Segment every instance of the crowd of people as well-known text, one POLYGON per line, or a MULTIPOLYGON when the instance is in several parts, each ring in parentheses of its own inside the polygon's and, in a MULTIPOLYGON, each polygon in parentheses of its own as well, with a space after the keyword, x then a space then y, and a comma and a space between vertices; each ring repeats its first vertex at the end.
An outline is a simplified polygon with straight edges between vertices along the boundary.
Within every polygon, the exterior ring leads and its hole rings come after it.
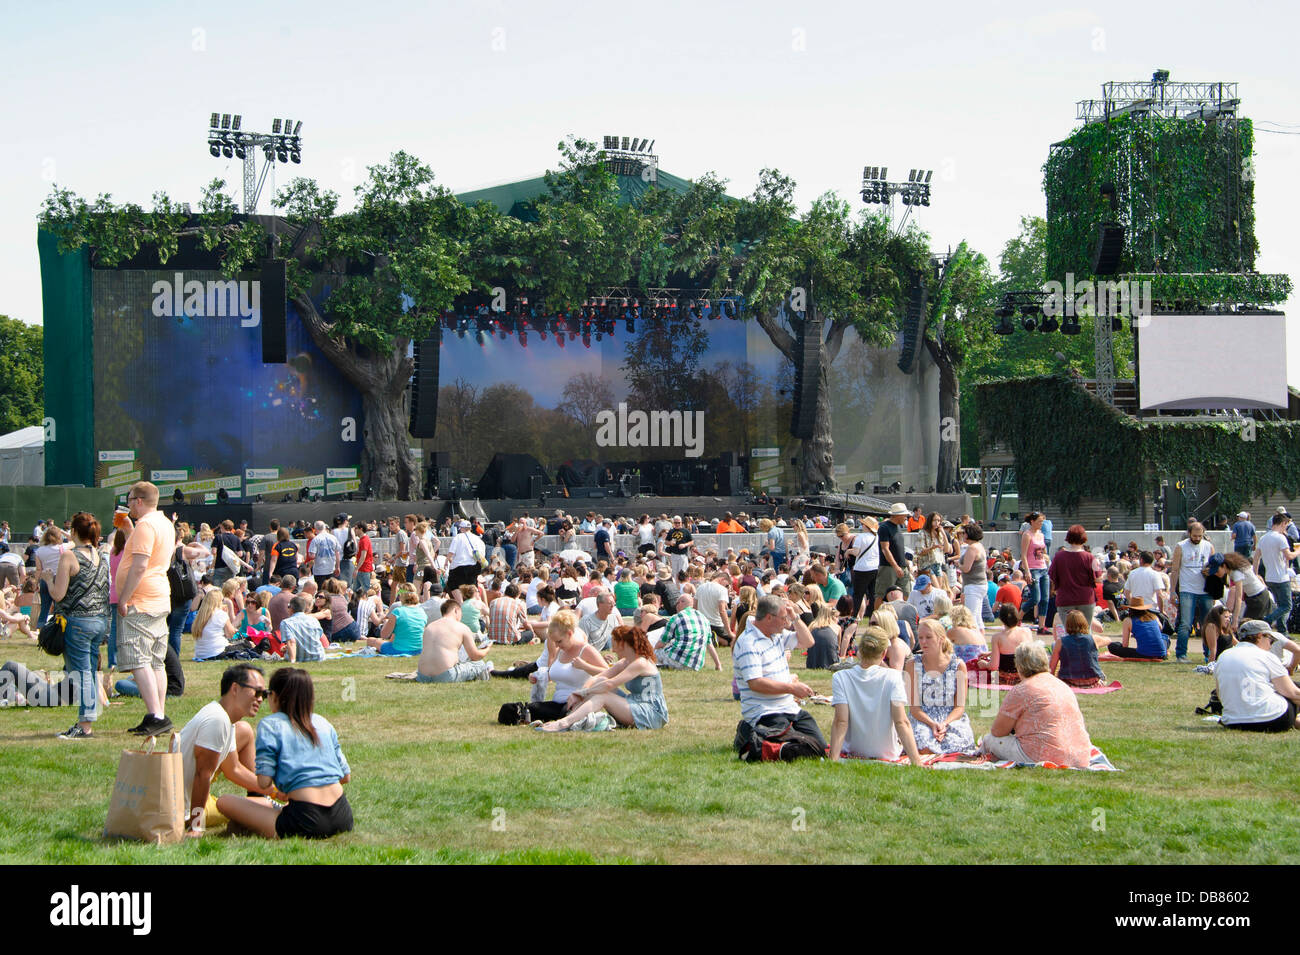
POLYGON ((159 511, 156 486, 135 484, 108 540, 89 513, 39 528, 30 561, 3 560, 5 622, 27 638, 53 614, 63 622, 66 676, 60 685, 12 660, 0 672, 17 701, 78 705, 78 719, 60 738, 90 740, 103 705, 114 695, 139 696, 146 710, 136 735, 170 732, 165 699, 185 689, 179 658, 183 634, 192 634, 195 661, 227 661, 217 701, 206 706, 180 733, 192 811, 265 835, 326 835, 351 828, 351 813, 341 788, 351 774, 332 726, 313 711, 310 675, 298 667, 277 667, 267 685, 259 662, 316 662, 337 651, 415 659, 415 683, 527 680, 529 700, 504 707, 502 722, 527 723, 544 732, 664 727, 670 720, 660 670, 722 670, 719 647, 732 648, 732 693, 741 706, 735 748, 746 759, 823 755, 920 761, 925 754, 1086 767, 1092 746, 1073 690, 1103 683, 1102 657, 1161 660, 1189 661, 1190 639, 1198 638, 1219 686, 1211 702, 1226 727, 1275 731, 1295 726, 1300 693, 1291 679, 1300 649, 1285 636, 1299 551, 1287 513, 1273 515, 1267 534, 1233 532, 1234 551, 1217 555, 1197 522, 1172 547, 1092 546, 1082 525, 1069 526, 1058 549, 1043 514, 1027 514, 1016 550, 986 548, 980 522, 918 513, 896 503, 887 515, 833 526, 837 546, 818 552, 804 520, 786 526, 740 514, 707 526, 683 516, 519 518, 487 528, 461 518, 442 528, 415 514, 354 526, 349 516, 254 534, 232 522, 191 528, 159 511), (831 670, 833 721, 829 745, 804 704, 814 691, 791 671, 797 653, 809 670, 831 670), (969 688, 992 682, 1011 684, 989 733, 978 739, 966 711, 969 688), (536 645, 537 658, 504 669, 489 660, 494 645, 536 645), (738 549, 695 540, 699 532, 762 534, 762 546, 738 549), (209 783, 218 771, 253 796, 209 799, 209 783), (245 723, 269 692, 273 711, 254 731, 245 723), (109 665, 131 679, 99 679, 101 645, 109 665), (616 549, 618 534, 633 534, 636 549, 616 549), (558 552, 540 549, 547 535, 560 539, 558 552), (1119 640, 1103 635, 1111 621, 1119 623, 1119 640))

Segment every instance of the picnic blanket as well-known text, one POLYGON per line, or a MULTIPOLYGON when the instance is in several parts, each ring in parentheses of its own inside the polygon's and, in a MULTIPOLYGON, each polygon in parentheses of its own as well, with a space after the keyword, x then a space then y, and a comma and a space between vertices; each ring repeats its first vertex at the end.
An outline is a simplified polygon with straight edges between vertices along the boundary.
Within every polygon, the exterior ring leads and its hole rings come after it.
MULTIPOLYGON (((1122 689, 1122 685, 1118 680, 1105 684, 1088 688, 1070 687, 1077 694, 1089 694, 1093 695, 1110 693, 1122 689)), ((1007 691, 1019 684, 1007 684, 970 681, 969 686, 973 688, 998 691, 1007 691)))
POLYGON ((383 657, 392 659, 418 656, 418 653, 395 654, 381 654, 371 646, 356 651, 348 652, 327 652, 324 658, 325 661, 366 658, 383 657))
MULTIPOLYGON (((1072 768, 1049 762, 1020 764, 1009 760, 996 760, 988 754, 975 757, 952 754, 942 755, 922 754, 921 759, 923 767, 935 769, 975 769, 979 770, 1025 768, 1064 769, 1072 768)), ((1087 771, 1119 771, 1097 747, 1092 746, 1087 771)), ((895 759, 884 759, 866 760, 896 765, 911 765, 908 757, 904 754, 895 759)), ((846 756, 846 758, 863 759, 863 757, 846 756)))

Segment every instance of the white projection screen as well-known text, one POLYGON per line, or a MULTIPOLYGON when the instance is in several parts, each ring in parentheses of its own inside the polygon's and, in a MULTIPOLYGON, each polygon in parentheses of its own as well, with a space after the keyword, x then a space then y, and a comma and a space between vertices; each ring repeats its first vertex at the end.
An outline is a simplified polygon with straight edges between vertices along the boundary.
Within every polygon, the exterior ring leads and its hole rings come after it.
POLYGON ((1284 408, 1288 405, 1285 316, 1281 314, 1232 314, 1224 315, 1149 315, 1138 329, 1139 402, 1142 410, 1284 408))

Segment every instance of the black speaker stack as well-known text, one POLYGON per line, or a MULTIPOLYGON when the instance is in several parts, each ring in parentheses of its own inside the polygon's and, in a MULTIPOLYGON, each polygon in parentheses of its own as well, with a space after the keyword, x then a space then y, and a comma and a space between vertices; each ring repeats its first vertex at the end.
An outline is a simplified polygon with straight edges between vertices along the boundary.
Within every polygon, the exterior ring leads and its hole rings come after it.
POLYGON ((261 338, 263 363, 287 363, 286 317, 287 301, 287 262, 283 259, 271 259, 263 262, 261 273, 261 338))
POLYGON ((430 336, 414 344, 414 370, 411 383, 410 420, 409 433, 416 438, 435 438, 438 397, 441 332, 439 325, 430 336))
POLYGON ((793 437, 804 439, 812 438, 815 430, 817 394, 820 372, 821 342, 823 324, 821 320, 808 319, 802 322, 796 346, 794 401, 790 430, 793 437))

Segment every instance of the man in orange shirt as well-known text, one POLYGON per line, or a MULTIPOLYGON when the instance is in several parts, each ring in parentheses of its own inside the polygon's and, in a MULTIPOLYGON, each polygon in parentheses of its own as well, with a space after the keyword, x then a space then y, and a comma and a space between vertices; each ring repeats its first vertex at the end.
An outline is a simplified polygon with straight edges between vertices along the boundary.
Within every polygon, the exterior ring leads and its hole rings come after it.
POLYGON ((132 523, 118 571, 118 667, 132 672, 147 712, 140 725, 129 730, 132 734, 154 736, 170 732, 174 724, 164 713, 164 696, 167 683, 164 666, 168 637, 167 617, 171 609, 171 593, 167 573, 176 545, 174 527, 157 509, 159 490, 152 482, 138 482, 129 489, 127 503, 132 523))
POLYGON ((910 532, 918 532, 924 527, 925 521, 925 517, 919 505, 914 508, 912 515, 907 522, 907 530, 910 532))
POLYGON ((723 519, 718 525, 716 533, 720 534, 731 533, 744 533, 744 527, 735 521, 731 512, 726 512, 723 519))

